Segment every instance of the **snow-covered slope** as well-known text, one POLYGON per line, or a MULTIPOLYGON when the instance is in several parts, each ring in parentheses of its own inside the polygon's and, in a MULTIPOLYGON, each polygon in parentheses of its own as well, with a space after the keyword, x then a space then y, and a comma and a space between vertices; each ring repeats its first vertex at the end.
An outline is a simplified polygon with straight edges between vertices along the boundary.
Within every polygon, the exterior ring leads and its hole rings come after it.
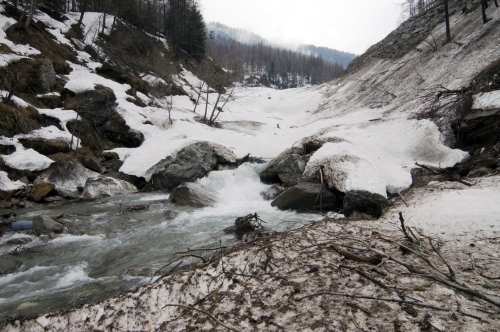
MULTIPOLYGON (((130 127, 143 133, 145 140, 141 147, 114 149, 124 163, 120 171, 149 179, 151 169, 156 163, 194 141, 204 140, 227 146, 240 158, 248 154, 256 157, 271 158, 309 135, 325 139, 338 138, 339 143, 328 143, 313 156, 307 170, 312 173, 317 165, 326 163, 330 165, 327 177, 331 184, 346 190, 366 190, 384 195, 386 191, 397 192, 411 185, 410 171, 416 161, 432 165, 451 166, 467 157, 467 153, 449 148, 444 145, 445 140, 435 124, 427 120, 408 120, 410 116, 424 107, 425 100, 419 97, 439 86, 454 89, 467 85, 480 69, 477 59, 493 59, 500 55, 500 45, 491 41, 498 36, 499 10, 487 27, 483 26, 478 15, 452 16, 452 29, 455 33, 453 42, 440 47, 436 52, 425 51, 425 44, 398 60, 368 58, 361 68, 342 78, 321 86, 281 91, 264 88, 237 88, 219 118, 220 128, 209 127, 196 121, 205 111, 205 101, 203 96, 195 114, 193 102, 200 80, 184 68, 173 80, 191 96, 173 96, 171 116, 173 124, 169 123, 167 110, 159 106, 140 107, 126 100, 129 87, 95 74, 95 69, 101 65, 91 61, 88 54, 78 50, 79 58, 85 65, 70 64, 72 69, 65 87, 77 93, 92 88, 96 83, 113 89, 117 98, 116 109, 130 127), (337 177, 334 168, 344 175, 337 177)), ((63 23, 55 21, 43 13, 35 17, 43 21, 59 42, 75 47, 63 34, 78 18, 77 14, 69 15, 71 21, 63 23)), ((102 16, 97 13, 86 13, 84 23, 84 43, 91 44, 102 16)), ((74 113, 57 109, 40 111, 58 117, 65 123, 74 113)), ((217 94, 211 92, 207 108, 210 115, 214 106, 217 94)), ((444 29, 442 23, 432 32, 438 40, 443 37, 444 29)), ((21 148, 15 153, 27 155, 34 152, 21 148)), ((156 100, 156 105, 167 105, 170 100, 156 100)), ((44 137, 50 134, 41 131, 37 135, 44 137)), ((2 55, 3 61, 8 61, 9 55, 2 55)), ((151 97, 143 96, 146 102, 151 97)))

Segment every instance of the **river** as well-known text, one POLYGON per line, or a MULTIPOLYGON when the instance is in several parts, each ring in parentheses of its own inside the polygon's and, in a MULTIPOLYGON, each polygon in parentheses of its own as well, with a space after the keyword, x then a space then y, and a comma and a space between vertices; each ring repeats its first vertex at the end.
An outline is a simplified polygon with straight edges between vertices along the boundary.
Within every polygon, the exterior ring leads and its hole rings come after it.
MULTIPOLYGON (((46 205, 41 207, 18 210, 18 220, 28 220, 41 213, 54 217, 63 214, 68 233, 46 243, 32 235, 8 233, 0 238, 0 255, 18 249, 19 245, 8 244, 13 238, 30 237, 32 242, 23 246, 16 256, 23 264, 16 273, 0 276, 0 323, 4 323, 8 317, 39 315, 50 310, 71 308, 86 303, 91 303, 123 291, 131 290, 149 283, 152 274, 188 248, 218 247, 220 242, 227 247, 237 240, 234 235, 224 234, 223 229, 233 225, 235 218, 256 212, 266 223, 266 227, 278 231, 294 228, 319 219, 319 215, 281 211, 273 207, 259 195, 270 186, 261 183, 258 174, 263 165, 246 163, 233 170, 214 171, 198 182, 218 192, 217 202, 214 207, 202 208, 179 207, 168 202, 169 192, 141 193, 123 196, 117 196, 96 201, 55 206, 46 205), (150 205, 146 210, 128 212, 129 206, 150 205)), ((197 263, 197 259, 182 259, 184 268, 197 263)), ((167 273, 175 264, 160 271, 159 275, 167 273)), ((207 257, 211 252, 199 252, 207 257)))

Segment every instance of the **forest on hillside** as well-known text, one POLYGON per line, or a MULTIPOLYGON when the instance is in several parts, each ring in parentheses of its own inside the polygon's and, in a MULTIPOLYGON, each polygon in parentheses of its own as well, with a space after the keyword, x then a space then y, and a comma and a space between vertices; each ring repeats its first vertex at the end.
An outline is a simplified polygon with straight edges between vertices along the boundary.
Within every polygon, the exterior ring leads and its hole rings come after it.
POLYGON ((294 51, 270 46, 260 43, 251 45, 238 42, 232 39, 218 36, 213 39, 208 39, 207 46, 208 54, 222 66, 234 72, 237 76, 241 78, 245 77, 246 83, 250 85, 258 85, 271 86, 279 89, 294 88, 303 86, 320 84, 331 79, 339 76, 344 69, 342 65, 325 61, 322 57, 302 54, 294 51))

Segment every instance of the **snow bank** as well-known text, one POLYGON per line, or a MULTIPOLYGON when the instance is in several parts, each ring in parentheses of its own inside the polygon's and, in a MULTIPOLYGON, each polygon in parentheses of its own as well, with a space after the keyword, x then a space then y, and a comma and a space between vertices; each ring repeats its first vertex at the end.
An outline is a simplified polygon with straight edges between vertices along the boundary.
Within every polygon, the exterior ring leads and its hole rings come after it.
POLYGON ((344 192, 352 190, 364 190, 386 196, 386 192, 396 193, 408 187, 413 183, 410 172, 416 162, 434 166, 449 167, 454 165, 467 157, 468 153, 446 147, 441 143, 441 136, 435 124, 427 120, 418 121, 399 119, 385 122, 367 122, 349 126, 334 127, 326 133, 319 135, 317 139, 325 141, 333 140, 338 142, 324 144, 311 158, 304 173, 305 177, 312 177, 318 173, 319 166, 325 166, 325 176, 328 184, 344 192))
POLYGON ((0 171, 0 190, 9 191, 20 189, 25 187, 25 184, 19 181, 11 181, 8 177, 7 173, 3 171, 0 171))

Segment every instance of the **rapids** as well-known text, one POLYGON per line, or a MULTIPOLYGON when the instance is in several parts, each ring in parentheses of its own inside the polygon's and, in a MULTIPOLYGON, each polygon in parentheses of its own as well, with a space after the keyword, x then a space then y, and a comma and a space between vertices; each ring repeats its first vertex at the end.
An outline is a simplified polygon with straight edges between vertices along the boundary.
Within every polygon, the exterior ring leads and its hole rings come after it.
MULTIPOLYGON (((68 233, 46 243, 31 234, 32 242, 23 246, 23 250, 15 256, 23 263, 18 272, 0 276, 0 323, 4 323, 8 317, 37 315, 54 309, 65 309, 97 301, 123 291, 134 289, 150 282, 152 274, 174 258, 180 256, 174 253, 191 248, 218 247, 220 242, 224 245, 229 245, 237 239, 231 234, 223 234, 223 229, 234 224, 237 217, 257 212, 268 228, 279 231, 301 226, 308 222, 319 219, 319 215, 278 210, 262 199, 259 193, 270 187, 260 182, 258 174, 263 165, 246 163, 238 168, 212 172, 198 182, 218 191, 217 203, 214 207, 200 208, 179 207, 168 202, 169 192, 155 192, 113 197, 91 202, 32 208, 17 211, 19 220, 25 220, 42 213, 54 217, 63 214, 68 233), (149 205, 149 209, 128 213, 127 206, 149 205)), ((17 246, 6 242, 21 235, 7 232, 0 240, 0 255, 15 250, 17 246)), ((187 267, 198 262, 194 259, 183 259, 183 264, 177 268, 187 267)), ((160 271, 160 275, 168 272, 173 265, 160 271)), ((211 252, 202 252, 205 257, 211 252)))

